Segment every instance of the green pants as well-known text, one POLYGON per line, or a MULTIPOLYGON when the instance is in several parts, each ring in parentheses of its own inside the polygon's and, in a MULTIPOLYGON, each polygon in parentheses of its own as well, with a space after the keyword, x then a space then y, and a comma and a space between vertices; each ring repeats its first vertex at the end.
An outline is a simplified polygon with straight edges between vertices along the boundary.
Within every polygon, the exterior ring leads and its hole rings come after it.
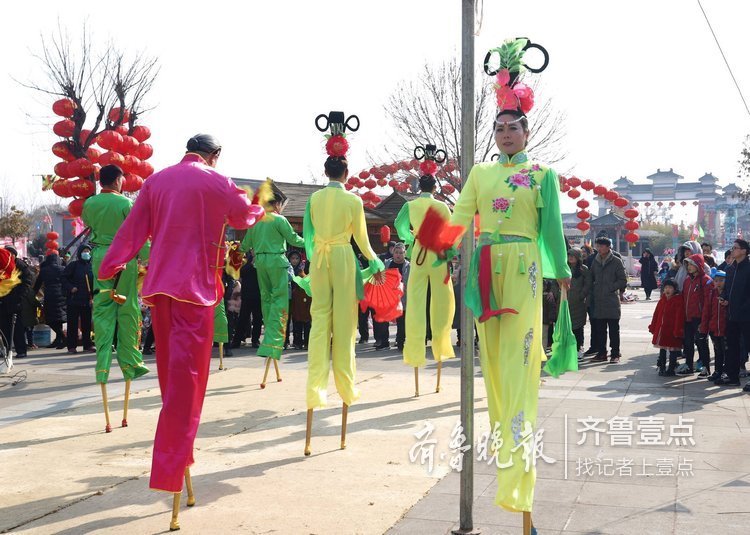
POLYGON ((137 282, 137 262, 134 260, 128 263, 126 269, 122 271, 117 287, 117 293, 128 297, 123 305, 119 305, 111 298, 110 291, 114 286, 115 279, 104 281, 97 280, 99 267, 107 251, 107 247, 98 246, 92 251, 93 268, 95 280, 94 285, 93 310, 92 314, 97 352, 96 379, 97 383, 107 383, 113 354, 112 346, 117 329, 117 360, 126 380, 131 380, 150 372, 143 362, 142 355, 139 349, 140 339, 140 330, 142 318, 138 301, 137 282))
POLYGON ((265 330, 261 345, 257 353, 258 356, 271 357, 278 360, 281 356, 286 337, 289 301, 289 281, 288 268, 275 265, 269 266, 265 264, 279 264, 272 258, 267 259, 259 255, 256 261, 257 276, 261 295, 261 306, 265 330))
POLYGON ((228 343, 229 339, 228 330, 228 322, 225 308, 224 299, 222 298, 215 307, 214 316, 214 327, 213 342, 220 343, 228 343))

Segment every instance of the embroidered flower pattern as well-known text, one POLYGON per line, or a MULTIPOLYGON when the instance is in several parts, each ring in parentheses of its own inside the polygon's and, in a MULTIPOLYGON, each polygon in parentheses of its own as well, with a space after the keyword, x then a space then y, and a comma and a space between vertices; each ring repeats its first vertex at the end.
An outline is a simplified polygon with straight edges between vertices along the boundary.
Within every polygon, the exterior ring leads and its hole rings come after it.
POLYGON ((533 164, 530 169, 526 168, 522 169, 520 172, 510 175, 505 181, 514 192, 520 187, 527 189, 531 189, 537 185, 537 181, 534 175, 535 172, 541 171, 541 167, 537 164, 533 164))
POLYGON ((522 433, 524 425, 524 411, 520 411, 512 420, 511 425, 511 430, 513 435, 513 439, 516 446, 520 444, 522 437, 522 433))
POLYGON ((500 212, 504 213, 508 211, 511 206, 511 203, 509 199, 502 197, 493 200, 493 212, 500 212))
POLYGON ((532 295, 534 299, 536 298, 537 288, 537 271, 538 271, 536 262, 532 262, 528 270, 528 278, 532 291, 532 295))
POLYGON ((533 337, 533 329, 529 329, 524 339, 524 366, 528 366, 528 361, 532 343, 533 337))

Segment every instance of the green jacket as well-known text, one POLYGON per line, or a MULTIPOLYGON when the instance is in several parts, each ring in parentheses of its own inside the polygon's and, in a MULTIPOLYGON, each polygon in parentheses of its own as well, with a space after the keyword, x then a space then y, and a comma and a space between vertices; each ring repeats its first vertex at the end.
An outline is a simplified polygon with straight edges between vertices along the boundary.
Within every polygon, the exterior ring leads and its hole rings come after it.
POLYGON ((247 231, 240 248, 244 253, 252 249, 255 255, 256 261, 265 267, 288 267, 289 263, 286 255, 287 243, 296 247, 303 248, 305 244, 304 240, 296 233, 286 218, 279 214, 268 212, 263 218, 247 231))
MULTIPOLYGON (((112 242, 117 232, 132 209, 133 204, 132 200, 118 193, 108 192, 103 192, 89 198, 85 201, 81 217, 85 225, 91 228, 90 240, 95 246, 108 247, 112 242)), ((147 260, 150 246, 148 240, 139 254, 140 260, 147 260)))

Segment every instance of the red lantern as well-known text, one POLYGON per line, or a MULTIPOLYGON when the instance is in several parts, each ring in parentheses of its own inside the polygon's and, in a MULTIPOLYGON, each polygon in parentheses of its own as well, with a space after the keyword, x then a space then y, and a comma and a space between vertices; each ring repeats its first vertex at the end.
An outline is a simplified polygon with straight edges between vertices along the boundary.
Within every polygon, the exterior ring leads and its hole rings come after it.
POLYGON ((127 135, 122 135, 122 141, 120 145, 120 152, 126 155, 130 155, 135 154, 138 148, 139 143, 133 136, 127 135))
MULTIPOLYGON (((87 129, 82 129, 79 136, 79 141, 82 146, 86 147, 88 139, 91 133, 91 130, 87 129)), ((93 139, 92 142, 94 141, 93 139)))
POLYGON ((101 155, 99 159, 99 163, 103 166, 110 165, 116 165, 122 169, 124 162, 124 157, 120 153, 112 151, 108 151, 101 155))
POLYGON ((639 240, 639 236, 637 233, 633 232, 629 232, 624 237, 627 242, 632 244, 638 241, 639 240))
POLYGON ((604 198, 608 201, 613 202, 619 197, 618 193, 614 191, 609 191, 604 194, 604 198))
POLYGON ((68 118, 72 116, 77 106, 73 100, 67 98, 63 98, 54 102, 52 106, 53 113, 59 116, 63 117, 68 118))
POLYGON ((606 187, 600 185, 593 187, 593 190, 594 194, 598 196, 602 196, 606 194, 608 190, 607 189, 606 187))
POLYGON ((150 163, 145 161, 140 161, 140 167, 139 172, 136 173, 145 179, 152 175, 154 171, 154 167, 150 163))
MULTIPOLYGON (((121 109, 120 107, 116 107, 111 109, 108 115, 109 120, 113 122, 113 123, 117 123, 120 119, 121 109)), ((130 113, 127 109, 122 112, 123 117, 120 123, 125 123, 129 122, 130 118, 130 113)))
POLYGON ((634 202, 633 205, 635 207, 639 206, 639 203, 638 202, 634 202))
POLYGON ((53 240, 50 240, 45 243, 45 247, 48 249, 53 249, 51 250, 57 249, 59 248, 59 244, 57 241, 53 240))
POLYGON ((347 191, 349 191, 353 189, 353 185, 351 183, 347 182, 344 186, 347 191))
POLYGON ((658 207, 662 207, 663 206, 663 202, 660 201, 656 203, 658 207))
POLYGON ((383 245, 387 245, 391 238, 391 231, 388 225, 383 225, 380 230, 380 240, 383 245))
POLYGON ((683 202, 680 202, 680 205, 683 207, 685 207, 687 203, 685 201, 681 201, 683 202))
POLYGON ((71 173, 78 177, 87 177, 91 175, 94 171, 94 166, 92 162, 85 158, 79 158, 68 164, 68 167, 71 173))
POLYGON ((455 172, 457 168, 455 163, 453 161, 449 161, 444 167, 445 171, 449 173, 455 172))
POLYGON ((122 136, 114 130, 107 130, 97 135, 97 144, 101 147, 106 150, 118 150, 122 142, 122 136))
POLYGON ((377 182, 374 179, 370 178, 371 179, 367 179, 364 183, 364 186, 368 189, 372 190, 375 186, 376 187, 377 182))
POLYGON ((140 143, 135 152, 133 154, 142 160, 146 160, 153 155, 153 148, 151 144, 145 143, 140 143))
POLYGON ((584 209, 589 207, 590 203, 586 199, 582 199, 578 201, 577 201, 576 205, 580 208, 584 209))
POLYGON ((75 218, 80 217, 85 199, 74 199, 68 206, 68 210, 71 216, 75 218))
POLYGON ((576 213, 577 217, 582 220, 588 219, 591 215, 588 211, 584 210, 582 210, 576 213))
POLYGON ((76 175, 72 174, 69 168, 69 163, 65 162, 58 162, 54 167, 54 174, 62 178, 71 178, 76 175))
POLYGON ((151 137, 151 132, 149 128, 145 126, 139 125, 133 128, 132 136, 139 142, 142 143, 151 137))
POLYGON ((700 205, 699 204, 699 201, 693 201, 693 205, 696 206, 700 205))
POLYGON ((72 136, 75 128, 75 123, 69 119, 65 119, 58 122, 53 125, 53 132, 57 135, 61 137, 68 137, 72 136))
POLYGON ((587 232, 590 228, 590 224, 589 223, 585 221, 580 221, 576 226, 577 228, 583 232, 587 232))
POLYGON ((54 231, 51 231, 46 234, 46 238, 49 240, 57 240, 59 237, 59 233, 58 233, 54 231))
POLYGON ((651 205, 651 203, 650 202, 646 202, 643 204, 647 207, 650 207, 651 205))
POLYGON ((399 183, 399 181, 395 179, 391 179, 388 183, 388 184, 391 188, 396 189, 399 183))
POLYGON ((383 187, 387 185, 388 181, 384 178, 382 178, 377 180, 377 184, 379 187, 383 187))
POLYGON ((99 163, 98 162, 101 155, 101 151, 100 151, 94 147, 88 147, 86 151, 87 157, 88 160, 93 164, 99 163))
POLYGON ((82 178, 78 179, 70 182, 70 190, 73 196, 84 198, 86 198, 94 194, 96 190, 96 186, 92 181, 82 178))
POLYGON ((359 173, 359 178, 362 178, 360 179, 365 180, 369 178, 370 177, 370 173, 367 171, 363 171, 359 173))
POLYGON ((139 190, 143 184, 143 179, 139 176, 132 173, 126 173, 122 188, 126 192, 135 192, 139 190))
POLYGON ((140 169, 141 161, 134 156, 130 155, 126 155, 123 159, 122 169, 124 173, 130 173, 137 174, 140 169))
POLYGON ((580 186, 581 184, 581 180, 574 176, 569 178, 566 181, 570 186, 574 188, 580 186))
POLYGON ((631 220, 632 221, 627 221, 624 225, 625 229, 632 231, 637 230, 639 227, 639 223, 631 220))
POLYGON ((637 218, 639 214, 638 210, 632 208, 627 210, 626 211, 625 209, 624 214, 626 218, 633 219, 637 218))
POLYGON ((563 181, 560 187, 560 191, 563 193, 565 193, 571 190, 571 187, 567 184, 568 183, 563 181))
POLYGON ((442 192, 446 194, 446 195, 450 195, 455 192, 455 187, 450 184, 446 184, 442 186, 442 192))
POLYGON ((618 197, 614 202, 614 205, 617 207, 623 208, 628 205, 628 200, 622 197, 618 197))
POLYGON ((575 189, 571 189, 571 190, 567 192, 567 194, 570 198, 574 199, 578 198, 581 194, 579 190, 575 189))
POLYGON ((593 181, 589 180, 585 180, 581 182, 581 188, 585 190, 586 191, 590 191, 594 189, 595 185, 593 181))
POLYGON ((69 142, 65 141, 59 141, 52 145, 52 150, 53 154, 66 161, 71 161, 75 159, 75 157, 72 152, 69 142))
POLYGON ((675 206, 675 202, 669 202, 669 206, 668 204, 669 207, 673 207, 675 206))
POLYGON ((74 196, 70 190, 70 181, 64 179, 62 180, 57 180, 53 183, 52 188, 53 192, 57 195, 64 198, 74 196))

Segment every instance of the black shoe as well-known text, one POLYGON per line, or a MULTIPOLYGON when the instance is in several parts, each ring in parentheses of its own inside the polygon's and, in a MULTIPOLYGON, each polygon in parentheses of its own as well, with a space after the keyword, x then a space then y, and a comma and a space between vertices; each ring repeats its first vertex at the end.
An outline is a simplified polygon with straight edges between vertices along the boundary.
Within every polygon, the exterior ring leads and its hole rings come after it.
POLYGON ((27 357, 27 353, 22 353, 24 354, 18 354, 13 358, 20 359, 25 358, 27 357))
POLYGON ((675 370, 670 368, 665 371, 664 370, 663 376, 668 377, 676 376, 675 370))
POLYGON ((224 350, 224 356, 229 357, 233 356, 233 353, 230 347, 226 347, 224 350))
POLYGON ((358 342, 358 344, 367 344, 368 342, 368 338, 361 337, 358 342))
POLYGON ((240 348, 240 343, 238 342, 233 342, 227 346, 231 349, 235 349, 240 348))
POLYGON ((717 379, 714 384, 718 386, 726 386, 737 387, 741 386, 740 383, 739 379, 734 379, 727 377, 726 378, 722 377, 722 378, 717 379))
POLYGON ((53 341, 53 342, 46 346, 44 347, 50 349, 57 348, 55 347, 59 344, 58 343, 57 341, 53 341))
POLYGON ((258 348, 260 347, 260 343, 255 341, 254 340, 251 344, 251 347, 254 348, 258 348))
POLYGON ((66 351, 70 354, 77 354, 78 352, 76 348, 71 348, 73 349, 69 349, 66 351))
POLYGON ((376 345, 375 344, 375 349, 378 350, 388 349, 389 347, 389 343, 387 342, 385 343, 380 343, 376 345))
POLYGON ((750 383, 747 383, 743 388, 743 392, 749 392, 750 394, 750 383))
POLYGON ((590 356, 595 355, 597 354, 597 350, 593 348, 589 348, 588 350, 584 352, 584 356, 590 356))
POLYGON ((709 381, 715 382, 720 376, 715 370, 712 374, 705 378, 709 381))
POLYGON ((665 375, 665 371, 664 369, 660 367, 658 370, 658 376, 663 376, 665 375))
POLYGON ((149 356, 153 354, 153 350, 150 348, 144 348, 143 352, 142 350, 142 355, 147 356, 149 356))

